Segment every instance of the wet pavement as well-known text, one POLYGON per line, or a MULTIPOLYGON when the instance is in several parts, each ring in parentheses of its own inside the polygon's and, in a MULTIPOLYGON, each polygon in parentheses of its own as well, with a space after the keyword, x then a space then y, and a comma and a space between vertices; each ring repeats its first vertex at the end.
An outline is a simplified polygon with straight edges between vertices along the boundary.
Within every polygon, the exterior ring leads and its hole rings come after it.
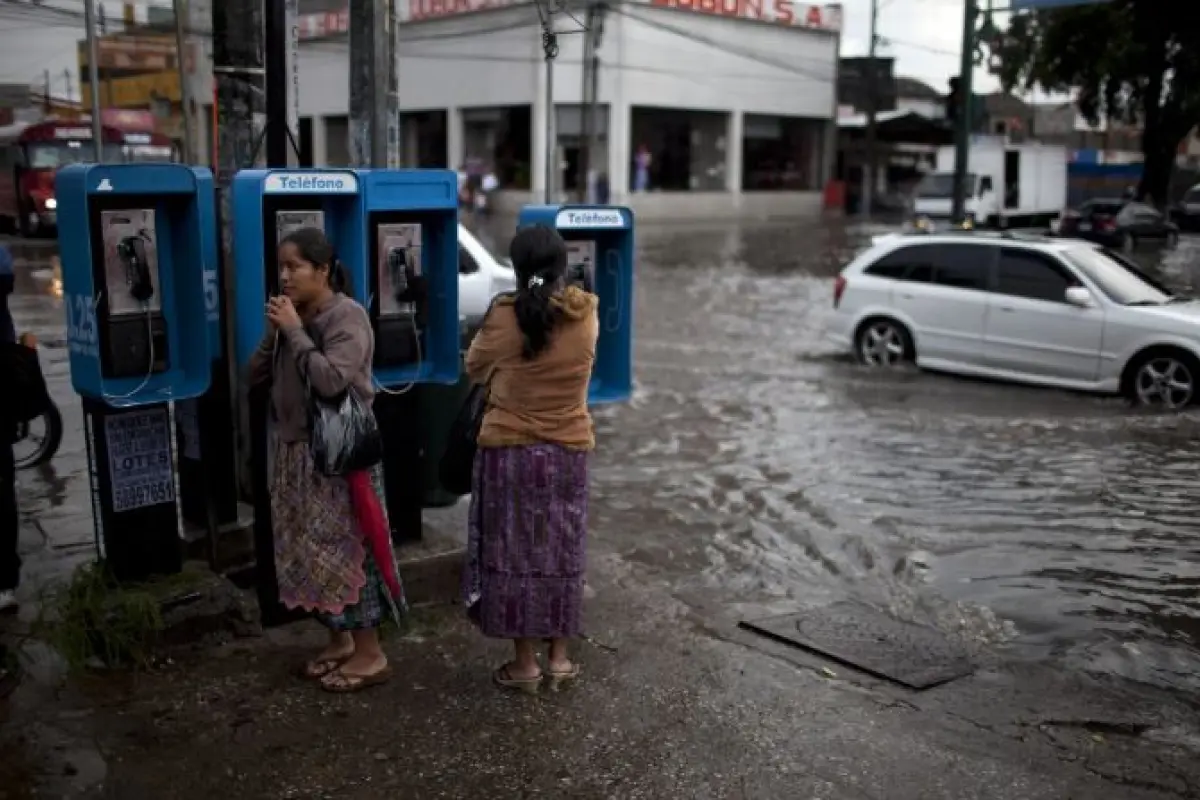
MULTIPOLYGON (((1198 414, 1151 416, 1131 413, 1121 401, 912 372, 875 373, 830 350, 822 337, 835 273, 878 228, 815 221, 810 224, 646 227, 640 233, 636 334, 638 390, 632 403, 598 413, 600 445, 594 468, 592 511, 603 549, 644 582, 659 586, 701 619, 736 621, 851 597, 942 629, 1013 658, 1118 676, 1194 694, 1200 686, 1200 534, 1195 525, 1198 414)), ((55 552, 72 561, 88 557, 92 531, 77 522, 89 507, 80 409, 70 390, 52 244, 16 245, 19 294, 13 304, 18 324, 39 334, 52 390, 63 408, 67 429, 61 452, 50 468, 21 474, 23 509, 53 533, 55 552)), ((1175 251, 1140 256, 1168 282, 1189 291, 1200 285, 1200 240, 1186 238, 1175 251)))

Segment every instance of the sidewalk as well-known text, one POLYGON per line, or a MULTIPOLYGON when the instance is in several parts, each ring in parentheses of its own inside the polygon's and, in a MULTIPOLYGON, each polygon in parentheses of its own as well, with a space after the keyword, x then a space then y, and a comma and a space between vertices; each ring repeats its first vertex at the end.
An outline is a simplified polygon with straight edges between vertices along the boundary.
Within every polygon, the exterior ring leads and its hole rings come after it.
MULTIPOLYGON (((61 693, 34 678, 19 690, 0 736, 0 788, 36 783, 44 796, 135 798, 517 798, 734 798, 850 800, 1101 798, 1108 800, 1192 797, 1200 787, 1199 744, 1183 735, 1188 718, 1155 697, 1073 676, 986 665, 973 677, 915 695, 754 637, 723 621, 699 618, 605 549, 602 531, 594 539, 587 618, 590 641, 579 646, 585 678, 566 693, 533 697, 500 692, 490 684, 490 670, 506 656, 504 647, 478 638, 455 606, 416 610, 409 633, 385 643, 397 675, 391 684, 360 695, 330 696, 291 676, 291 671, 320 640, 321 631, 309 623, 173 653, 170 663, 149 675, 90 678, 61 693)), ((428 513, 432 525, 447 528, 458 524, 461 508, 428 513)), ((31 796, 9 787, 3 799, 31 796)))

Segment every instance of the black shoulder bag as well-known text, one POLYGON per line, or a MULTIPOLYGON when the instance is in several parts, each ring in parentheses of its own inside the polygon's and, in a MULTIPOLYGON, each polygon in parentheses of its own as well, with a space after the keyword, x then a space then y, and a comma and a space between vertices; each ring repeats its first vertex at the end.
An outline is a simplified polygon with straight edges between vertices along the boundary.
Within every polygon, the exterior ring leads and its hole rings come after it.
MULTIPOLYGON (((488 404, 489 389, 487 383, 473 385, 462 405, 450 429, 446 445, 439 463, 439 480, 443 488, 452 494, 465 495, 471 493, 473 467, 478 445, 478 439, 488 404)), ((504 293, 493 299, 484 317, 484 324, 498 299, 512 293, 504 293)))
MULTIPOLYGON (((372 468, 383 460, 382 438, 372 409, 367 406, 351 384, 336 398, 323 398, 314 391, 310 382, 306 363, 304 376, 308 407, 310 449, 317 471, 329 477, 341 477, 353 472, 372 468)), ((321 342, 315 331, 305 328, 317 346, 321 350, 321 342)))

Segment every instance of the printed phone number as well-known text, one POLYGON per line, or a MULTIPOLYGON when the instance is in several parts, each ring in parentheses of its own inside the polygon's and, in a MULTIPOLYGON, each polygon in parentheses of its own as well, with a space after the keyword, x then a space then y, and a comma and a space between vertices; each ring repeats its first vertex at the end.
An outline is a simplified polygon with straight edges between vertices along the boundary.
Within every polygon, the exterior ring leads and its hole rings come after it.
POLYGON ((163 504, 174 501, 173 485, 170 479, 140 485, 115 488, 113 493, 114 511, 121 512, 156 505, 163 504))

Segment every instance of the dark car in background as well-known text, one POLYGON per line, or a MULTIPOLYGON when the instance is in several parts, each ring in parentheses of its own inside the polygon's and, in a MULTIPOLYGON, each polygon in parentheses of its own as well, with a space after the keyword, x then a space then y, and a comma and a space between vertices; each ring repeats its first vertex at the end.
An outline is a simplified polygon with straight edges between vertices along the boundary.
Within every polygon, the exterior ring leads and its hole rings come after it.
POLYGON ((1083 239, 1116 249, 1128 251, 1143 243, 1155 242, 1172 246, 1178 241, 1179 227, 1155 208, 1142 203, 1117 198, 1089 200, 1073 210, 1066 211, 1059 222, 1058 236, 1083 239))
POLYGON ((1200 232, 1200 184, 1197 184, 1187 191, 1172 211, 1174 220, 1181 230, 1192 232, 1200 232))

